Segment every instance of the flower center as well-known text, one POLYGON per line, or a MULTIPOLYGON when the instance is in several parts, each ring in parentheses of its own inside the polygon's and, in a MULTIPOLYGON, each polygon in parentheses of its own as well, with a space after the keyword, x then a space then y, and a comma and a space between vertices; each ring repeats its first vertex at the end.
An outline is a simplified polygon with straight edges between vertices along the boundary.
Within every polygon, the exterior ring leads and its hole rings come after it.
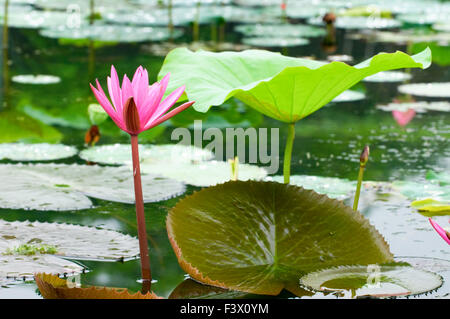
POLYGON ((123 116, 126 127, 129 132, 133 134, 138 134, 140 131, 140 121, 138 112, 137 107, 132 96, 125 103, 123 110, 123 116))

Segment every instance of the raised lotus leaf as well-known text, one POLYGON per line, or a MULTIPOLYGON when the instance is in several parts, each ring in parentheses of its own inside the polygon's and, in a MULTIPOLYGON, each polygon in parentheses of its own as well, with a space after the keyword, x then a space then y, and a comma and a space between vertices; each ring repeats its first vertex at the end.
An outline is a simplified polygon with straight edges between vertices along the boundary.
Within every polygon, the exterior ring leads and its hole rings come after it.
MULTIPOLYGON (((50 164, 18 165, 5 164, 0 166, 0 179, 4 182, 0 183, 0 207, 14 209, 53 210, 77 210, 91 208, 92 203, 88 196, 105 200, 134 204, 133 181, 132 170, 126 167, 108 167, 81 165, 50 164)), ((185 187, 182 183, 155 175, 143 174, 142 179, 144 202, 152 202, 164 200, 184 193, 185 187)))
POLYGON ((306 292, 298 284, 299 278, 308 273, 319 269, 350 264, 367 264, 391 262, 393 258, 385 241, 373 226, 358 212, 338 201, 297 186, 272 182, 243 181, 235 181, 204 189, 180 201, 169 213, 167 219, 168 235, 181 266, 192 278, 201 282, 223 288, 258 294, 277 295, 284 288, 297 295, 302 295, 306 292))
POLYGON ((47 250, 47 253, 67 258, 89 260, 124 261, 135 258, 139 255, 139 246, 136 238, 115 231, 91 227, 67 224, 47 223, 24 221, 25 222, 17 221, 11 222, 0 220, 0 254, 15 254, 20 255, 20 250, 16 249, 24 245, 32 245, 38 247, 52 247, 52 250, 47 250))
POLYGON ((147 294, 142 294, 141 292, 131 293, 126 288, 119 288, 99 287, 93 286, 84 288, 78 287, 74 287, 65 280, 62 279, 57 276, 44 273, 37 273, 35 276, 36 283, 42 296, 46 299, 163 299, 152 292, 148 292, 147 294))
POLYGON ((403 265, 369 265, 367 266, 341 266, 310 273, 300 279, 300 284, 319 291, 335 291, 340 292, 349 291, 352 297, 360 297, 364 296, 383 297, 404 296, 421 294, 438 288, 443 284, 442 277, 432 272, 426 271, 403 265))
POLYGON ((393 69, 418 67, 427 68, 431 62, 431 51, 427 49, 418 54, 411 56, 399 51, 395 53, 381 53, 353 67, 341 62, 326 63, 307 59, 287 57, 280 54, 259 50, 248 50, 240 52, 225 52, 215 53, 204 51, 193 52, 185 48, 179 48, 168 53, 158 77, 161 78, 170 71, 172 80, 169 85, 169 92, 186 83, 185 96, 190 100, 195 100, 194 108, 199 111, 205 112, 212 106, 220 105, 231 97, 235 97, 250 106, 268 116, 284 122, 293 123, 305 117, 319 109, 364 78, 379 72, 393 69))

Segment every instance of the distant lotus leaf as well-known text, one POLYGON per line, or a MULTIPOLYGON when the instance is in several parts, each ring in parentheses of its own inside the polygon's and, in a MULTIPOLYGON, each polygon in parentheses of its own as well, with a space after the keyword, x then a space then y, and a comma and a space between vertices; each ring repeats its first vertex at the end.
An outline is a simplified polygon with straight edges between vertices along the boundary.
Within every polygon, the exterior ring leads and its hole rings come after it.
MULTIPOLYGON (((298 186, 308 189, 313 190, 318 193, 327 195, 328 197, 342 200, 351 196, 352 192, 354 192, 356 188, 356 182, 345 179, 341 179, 337 178, 316 176, 298 175, 294 175, 290 177, 290 184, 298 186)), ((283 181, 283 176, 275 176, 270 178, 274 181, 282 183, 283 181)))
POLYGON ((141 292, 131 293, 125 288, 119 288, 99 287, 93 286, 85 288, 73 287, 66 281, 56 276, 44 273, 37 273, 35 276, 36 283, 42 296, 46 299, 163 299, 151 292, 144 295, 141 292))
POLYGON ((186 84, 186 95, 189 100, 195 100, 194 109, 205 113, 211 106, 220 105, 233 96, 266 115, 281 121, 290 123, 295 122, 318 110, 346 90, 364 78, 378 72, 394 69, 415 67, 426 68, 430 65, 431 53, 428 49, 412 57, 402 52, 390 53, 381 53, 355 66, 350 66, 341 62, 335 62, 327 63, 306 59, 287 57, 280 54, 257 50, 250 50, 239 52, 227 52, 215 53, 204 51, 192 52, 185 48, 179 48, 168 53, 158 77, 162 78, 165 74, 171 72, 170 92, 180 85, 186 84))
POLYGON ((450 98, 450 82, 433 82, 431 83, 419 83, 405 84, 398 87, 399 92, 405 94, 409 94, 417 96, 431 97, 450 98))
MULTIPOLYGON (((173 162, 188 163, 209 160, 215 156, 211 151, 191 146, 180 145, 176 144, 148 145, 141 144, 139 146, 140 160, 149 163, 162 163, 173 162)), ((79 156, 83 159, 87 161, 104 164, 121 165, 132 164, 131 148, 129 145, 121 144, 114 144, 112 145, 102 145, 86 149, 80 152, 79 156)))
POLYGON ((139 254, 139 246, 136 238, 111 230, 99 229, 92 227, 66 224, 19 221, 11 222, 0 220, 0 255, 22 244, 39 245, 48 245, 56 248, 56 252, 54 255, 73 259, 115 261, 124 261, 136 258, 139 254))
POLYGON ((366 98, 365 94, 362 92, 360 92, 352 90, 346 90, 333 99, 332 102, 336 103, 345 102, 349 102, 362 100, 366 98))
POLYGON ((370 296, 377 297, 386 297, 416 295, 428 292, 439 288, 443 282, 442 277, 432 272, 426 271, 403 265, 393 266, 373 265, 371 266, 344 266, 327 269, 311 273, 301 278, 300 282, 304 285, 319 291, 333 291, 342 292, 346 290, 351 292, 352 297, 370 296))
MULTIPOLYGON (((387 29, 398 28, 402 26, 402 22, 398 21, 399 20, 385 18, 373 17, 349 16, 341 16, 336 18, 335 26, 336 28, 349 29, 387 29)), ((326 24, 322 21, 322 17, 316 17, 308 19, 307 23, 314 25, 322 25, 326 24)))
POLYGON ((387 71, 383 72, 380 72, 371 76, 365 78, 363 81, 370 82, 402 82, 408 80, 412 78, 412 75, 408 73, 396 71, 387 71))
POLYGON ((348 264, 367 264, 391 262, 393 257, 386 242, 373 226, 358 212, 338 201, 297 186, 272 182, 237 181, 206 188, 183 199, 169 212, 167 219, 167 227, 169 238, 182 268, 194 279, 218 287, 259 294, 277 295, 284 288, 299 296, 306 292, 298 286, 298 279, 308 273, 319 269, 348 264))
POLYGON ((51 75, 15 75, 17 76, 13 76, 11 80, 14 82, 24 84, 55 84, 60 82, 61 80, 59 77, 51 75))
POLYGON ((293 47, 307 45, 311 42, 307 39, 301 38, 277 37, 250 37, 242 39, 242 43, 250 46, 259 47, 293 47))
POLYGON ((88 105, 88 113, 90 121, 92 125, 99 125, 105 121, 109 116, 108 115, 100 105, 96 103, 95 103, 88 105))
POLYGON ((52 255, 35 255, 31 256, 11 255, 4 255, 0 254, 0 284, 7 284, 14 281, 23 279, 32 280, 35 272, 44 272, 59 275, 76 275, 83 272, 84 268, 78 264, 52 255))
POLYGON ((438 181, 441 186, 450 186, 450 173, 446 172, 447 171, 441 172, 428 171, 426 174, 426 178, 427 180, 438 181))
POLYGON ((49 144, 45 143, 35 144, 13 143, 4 143, 0 145, 0 159, 6 159, 14 161, 47 161, 54 160, 71 157, 75 155, 78 151, 75 147, 59 144, 49 144))
MULTIPOLYGON (((213 161, 209 161, 194 163, 189 163, 151 162, 144 161, 141 165, 141 170, 146 173, 151 174, 159 173, 166 177, 191 185, 202 187, 206 187, 215 185, 229 181, 231 178, 231 166, 229 162, 213 161)), ((255 165, 245 164, 239 164, 238 169, 238 179, 242 181, 251 180, 263 180, 267 175, 267 171, 263 168, 255 165)))
POLYGON ((410 181, 394 181, 392 183, 393 191, 397 191, 409 199, 414 200, 429 198, 433 198, 441 200, 450 200, 450 187, 443 187, 438 184, 429 182, 430 183, 422 183, 410 181))
MULTIPOLYGON (((133 204, 134 200, 132 170, 126 167, 109 167, 56 164, 38 164, 34 165, 0 165, 0 203, 0 207, 14 209, 53 210, 76 210, 92 208, 92 203, 88 197, 92 197, 112 201, 133 204)), ((184 193, 185 187, 182 183, 162 177, 144 174, 142 178, 144 202, 153 202, 165 200, 184 193)))
POLYGON ((377 108, 381 109, 381 110, 390 112, 393 111, 398 111, 405 112, 409 110, 413 110, 418 113, 424 113, 428 111, 450 112, 450 103, 446 101, 437 101, 433 102, 421 101, 416 102, 412 102, 390 103, 386 105, 377 105, 377 108))
POLYGON ((297 38, 301 37, 305 38, 310 37, 317 37, 325 35, 326 31, 322 28, 315 27, 307 25, 291 24, 258 24, 256 25, 239 25, 235 27, 235 31, 242 33, 247 36, 268 37, 278 37, 282 35, 287 38, 297 38))

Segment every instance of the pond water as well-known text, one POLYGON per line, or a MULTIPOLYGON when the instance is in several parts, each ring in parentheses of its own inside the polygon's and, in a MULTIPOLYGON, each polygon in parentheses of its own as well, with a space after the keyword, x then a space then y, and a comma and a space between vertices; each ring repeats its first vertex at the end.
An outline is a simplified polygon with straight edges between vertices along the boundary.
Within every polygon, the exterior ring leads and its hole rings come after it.
MULTIPOLYGON (((292 175, 315 175, 356 180, 359 166, 359 156, 364 145, 370 145, 370 160, 364 175, 366 181, 409 181, 424 182, 427 171, 448 172, 450 165, 450 124, 448 112, 434 111, 418 112, 406 126, 399 126, 391 113, 380 109, 376 106, 387 104, 400 97, 397 86, 407 83, 450 82, 449 62, 435 61, 429 69, 408 69, 411 79, 400 82, 361 82, 352 89, 365 93, 366 99, 352 102, 331 103, 297 124, 292 163, 292 175)), ((2 81, 2 102, 0 112, 0 143, 23 142, 38 142, 61 143, 84 149, 84 136, 90 125, 86 106, 96 102, 88 84, 97 78, 105 79, 112 63, 121 74, 132 75, 138 65, 142 65, 149 70, 151 79, 155 81, 164 59, 159 53, 169 41, 159 42, 118 43, 98 46, 95 42, 75 43, 42 36, 39 29, 10 27, 7 62, 3 61, 3 75, 7 71, 9 76, 46 74, 59 77, 60 82, 43 85, 2 81)), ((427 218, 414 210, 410 200, 386 194, 373 195, 370 191, 363 191, 359 209, 385 238, 396 258, 408 257, 410 261, 418 260, 424 262, 436 259, 448 262, 450 253, 448 246, 432 229, 427 218)), ((96 208, 77 211, 44 211, 0 209, 0 218, 9 221, 36 221, 75 224, 105 228, 136 236, 137 230, 134 205, 92 199, 96 208)), ((157 295, 167 297, 186 277, 178 262, 167 237, 165 219, 168 211, 181 198, 201 188, 189 186, 186 194, 169 200, 145 205, 153 277, 157 281, 151 286, 157 295)), ((141 143, 172 144, 171 135, 176 124, 192 128, 194 119, 203 119, 203 127, 233 127, 280 128, 280 138, 285 139, 288 126, 266 117, 235 100, 230 100, 225 107, 214 107, 205 115, 191 110, 181 113, 161 127, 143 134, 141 143)), ((399 50, 415 54, 424 43, 400 44, 367 39, 357 30, 337 28, 337 46, 327 53, 322 46, 323 36, 310 38, 308 45, 264 48, 295 57, 312 56, 319 60, 326 60, 328 55, 349 55, 358 63, 380 52, 392 52, 399 50)), ((81 276, 82 283, 140 290, 140 265, 138 259, 126 262, 77 261, 89 270, 81 276)), ((239 23, 227 22, 202 23, 199 27, 198 41, 205 43, 224 27, 225 42, 238 49, 244 35, 233 30, 239 23)), ((16 282, 7 284, 0 288, 0 298, 40 298, 35 282, 16 282)), ((129 142, 127 137, 109 120, 100 126, 102 135, 98 145, 129 142)), ((417 298, 450 298, 450 266, 439 270, 445 281, 441 289, 417 298)), ((173 41, 175 45, 189 44, 197 37, 195 25, 188 24, 178 27, 184 34, 173 41)), ((86 164, 78 156, 53 162, 86 164)), ((433 218, 444 227, 448 227, 448 214, 433 218)), ((450 101, 448 97, 441 99, 437 98, 415 97, 417 101, 450 101)), ((430 46, 448 48, 445 43, 431 43, 430 46)), ((281 139, 279 152, 282 156, 285 141, 281 139)), ((291 19, 292 23, 303 23, 303 19, 291 19)), ((283 174, 281 162, 276 176, 283 174)), ((346 203, 351 206, 353 198, 347 198, 346 203)), ((313 297, 324 298, 319 292, 313 297)), ((4 159, 1 163, 15 163, 4 159)))

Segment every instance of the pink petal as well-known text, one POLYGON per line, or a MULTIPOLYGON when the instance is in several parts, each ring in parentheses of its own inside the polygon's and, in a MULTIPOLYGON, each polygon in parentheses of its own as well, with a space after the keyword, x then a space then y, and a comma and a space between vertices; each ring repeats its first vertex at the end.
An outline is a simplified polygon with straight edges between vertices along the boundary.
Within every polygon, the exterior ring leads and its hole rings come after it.
POLYGON ((436 231, 447 243, 448 244, 450 244, 450 238, 448 236, 446 231, 440 226, 430 218, 429 219, 429 220, 431 224, 436 231))
POLYGON ((142 108, 144 102, 146 98, 149 91, 149 89, 148 72, 140 67, 142 69, 139 73, 141 74, 136 77, 136 78, 134 82, 132 82, 134 97, 135 102, 138 109, 142 108))
POLYGON ((157 118, 158 118, 163 114, 167 112, 178 100, 183 93, 185 89, 185 86, 182 86, 171 93, 158 107, 154 113, 149 121, 151 121, 151 122, 157 118))
POLYGON ((107 82, 109 94, 116 110, 121 113, 122 111, 123 106, 121 96, 121 91, 119 79, 116 71, 113 65, 111 67, 111 77, 107 77, 107 82))
POLYGON ((186 109, 195 103, 195 101, 191 101, 183 104, 173 110, 161 117, 152 122, 150 121, 148 122, 146 127, 144 127, 144 130, 150 129, 162 123, 186 109))
POLYGON ((114 109, 109 101, 104 94, 98 90, 91 84, 90 85, 90 86, 96 98, 105 111, 121 129, 125 129, 121 116, 118 115, 114 109))
POLYGON ((125 105, 126 101, 131 97, 134 97, 132 86, 130 81, 126 75, 124 75, 122 85, 122 105, 125 105))
POLYGON ((144 127, 145 125, 154 113, 156 110, 158 105, 156 104, 156 100, 159 94, 160 90, 160 84, 156 81, 149 89, 146 97, 143 103, 141 108, 143 112, 141 119, 141 126, 144 127))
POLYGON ((392 114, 397 123, 401 126, 405 126, 406 125, 414 118, 416 114, 415 110, 411 109, 410 109, 405 112, 398 111, 394 110, 393 109, 392 114))
POLYGON ((157 98, 156 99, 156 104, 158 104, 159 105, 164 95, 167 88, 170 76, 170 73, 167 73, 160 82, 160 91, 157 98))

